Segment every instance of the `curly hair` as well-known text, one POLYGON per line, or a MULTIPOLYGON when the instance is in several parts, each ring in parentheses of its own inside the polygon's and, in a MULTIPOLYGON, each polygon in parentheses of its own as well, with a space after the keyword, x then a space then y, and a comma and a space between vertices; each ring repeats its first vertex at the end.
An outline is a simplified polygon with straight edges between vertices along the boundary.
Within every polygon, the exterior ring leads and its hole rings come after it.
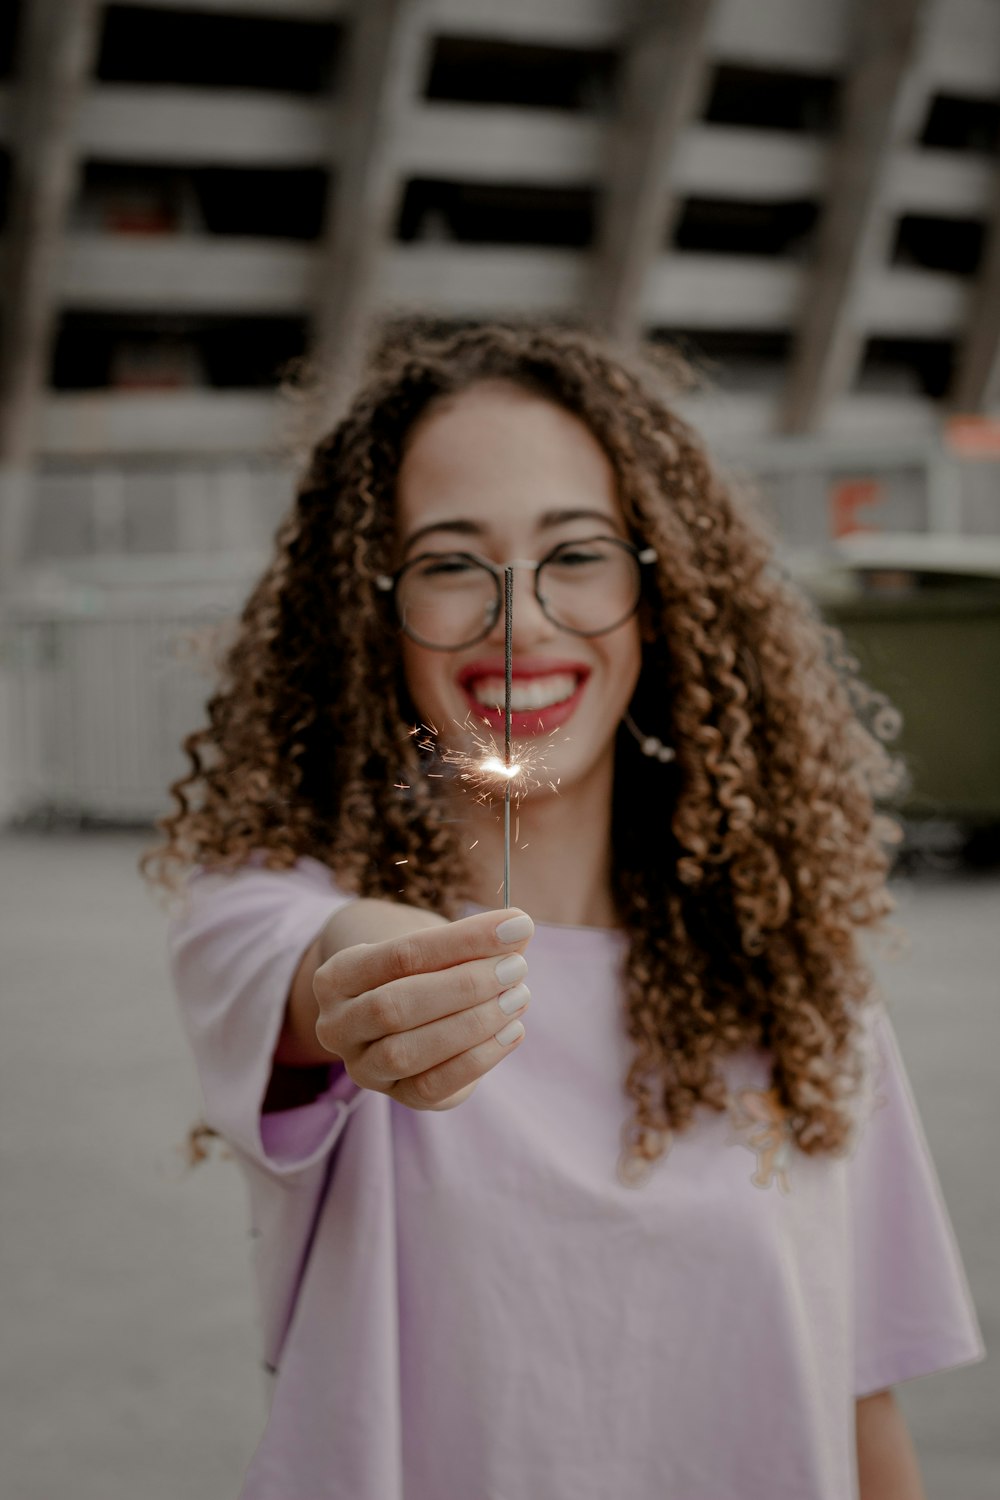
POLYGON ((857 1122, 849 1102, 865 1077, 861 1014, 875 987, 858 938, 894 909, 886 882, 898 825, 876 806, 899 787, 902 770, 866 709, 886 702, 863 683, 841 637, 775 563, 772 537, 745 494, 711 464, 698 437, 673 408, 664 356, 624 350, 584 328, 490 322, 441 331, 415 324, 385 333, 345 414, 314 448, 266 569, 247 600, 203 726, 183 741, 191 768, 169 788, 177 806, 156 825, 167 837, 140 861, 146 878, 170 887, 185 865, 232 869, 259 850, 268 869, 287 869, 306 854, 327 863, 345 889, 367 897, 398 898, 454 918, 465 899, 463 849, 410 728, 419 719, 403 674, 397 622, 372 580, 392 567, 395 480, 410 427, 432 402, 486 379, 507 380, 560 404, 587 425, 611 459, 625 522, 634 540, 657 551, 642 601, 645 643, 633 714, 645 731, 676 747, 669 767, 647 757, 620 726, 616 743, 612 822, 614 900, 628 939, 623 974, 624 1022, 635 1051, 623 1087, 634 1109, 623 1130, 619 1177, 637 1185, 703 1105, 721 1113, 728 1103, 718 1058, 745 1046, 770 1049, 773 1087, 801 1151, 846 1154, 857 1122))

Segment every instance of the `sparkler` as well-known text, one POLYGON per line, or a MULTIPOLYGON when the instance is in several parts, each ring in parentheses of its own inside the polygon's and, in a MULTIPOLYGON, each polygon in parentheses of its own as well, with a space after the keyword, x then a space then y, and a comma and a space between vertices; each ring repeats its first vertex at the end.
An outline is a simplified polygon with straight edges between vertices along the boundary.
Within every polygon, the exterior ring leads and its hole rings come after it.
MULTIPOLYGON (((523 746, 517 762, 512 759, 512 639, 513 567, 505 567, 505 681, 503 754, 492 732, 482 733, 484 726, 469 714, 463 724, 454 719, 455 726, 470 738, 478 751, 478 755, 459 749, 438 750, 438 730, 432 722, 414 726, 410 733, 421 750, 430 754, 440 753, 440 763, 455 767, 461 780, 478 793, 478 800, 488 805, 502 785, 504 798, 504 861, 502 890, 504 909, 510 906, 510 818, 512 798, 519 808, 521 798, 532 788, 541 787, 544 780, 554 793, 558 793, 561 778, 549 779, 543 756, 545 747, 523 746)), ((515 847, 527 848, 518 842, 520 818, 515 833, 515 847)), ((546 743, 559 732, 553 728, 546 737, 546 743)), ((440 780, 441 773, 427 772, 428 776, 440 780)), ((405 790, 406 783, 396 783, 405 790)))

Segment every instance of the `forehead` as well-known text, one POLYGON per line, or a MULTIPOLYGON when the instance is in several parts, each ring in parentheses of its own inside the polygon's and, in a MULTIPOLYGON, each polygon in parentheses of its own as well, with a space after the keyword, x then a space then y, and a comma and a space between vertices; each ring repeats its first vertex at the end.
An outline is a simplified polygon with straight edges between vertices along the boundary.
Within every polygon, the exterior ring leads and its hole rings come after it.
POLYGON ((548 510, 585 507, 603 512, 611 519, 621 519, 615 475, 610 459, 586 423, 558 403, 503 381, 484 381, 431 407, 417 422, 408 437, 397 477, 396 496, 398 522, 404 527, 446 516, 464 516, 474 520, 498 517, 530 519, 548 510))

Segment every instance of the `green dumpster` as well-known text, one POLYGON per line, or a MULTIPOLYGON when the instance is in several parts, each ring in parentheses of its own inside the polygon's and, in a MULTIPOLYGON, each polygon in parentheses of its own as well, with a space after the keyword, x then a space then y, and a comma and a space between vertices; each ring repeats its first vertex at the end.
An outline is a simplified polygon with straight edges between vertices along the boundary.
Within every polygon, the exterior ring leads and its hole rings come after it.
POLYGON ((991 538, 877 535, 844 539, 828 557, 799 573, 827 620, 841 629, 866 681, 886 694, 902 715, 902 728, 891 746, 905 757, 912 781, 899 810, 908 818, 947 818, 977 830, 1000 826, 1000 540, 991 538))

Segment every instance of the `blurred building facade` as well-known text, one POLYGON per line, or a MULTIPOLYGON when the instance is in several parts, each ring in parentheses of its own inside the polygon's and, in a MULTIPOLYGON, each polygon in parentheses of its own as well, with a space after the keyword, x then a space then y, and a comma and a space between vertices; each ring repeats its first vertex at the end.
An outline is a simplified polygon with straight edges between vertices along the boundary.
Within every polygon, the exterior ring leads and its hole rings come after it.
POLYGON ((677 342, 708 380, 683 406, 722 458, 758 478, 790 552, 869 531, 985 538, 1000 534, 1000 2, 992 0, 340 0, 19 0, 0 15, 0 212, 5 269, 0 345, 0 468, 8 597, 37 568, 116 585, 124 619, 154 578, 175 591, 164 619, 236 599, 289 501, 295 464, 279 379, 291 360, 308 353, 348 387, 361 341, 380 319, 416 312, 446 325, 486 316, 584 318, 626 339, 677 342))
POLYGON ((995 468, 969 456, 995 442, 987 424, 954 421, 998 409, 997 147, 1000 142, 1000 6, 993 0, 891 0, 874 7, 843 0, 677 0, 635 5, 618 0, 364 0, 144 0, 140 3, 26 0, 4 11, 0 103, 5 240, 53 236, 44 285, 9 259, 7 303, 38 303, 29 336, 44 345, 39 377, 29 397, 33 483, 25 542, 29 556, 111 551, 180 552, 260 544, 288 495, 276 377, 284 362, 309 350, 344 347, 361 322, 413 308, 441 319, 596 311, 616 330, 677 341, 704 367, 715 389, 688 404, 710 440, 769 479, 785 531, 801 542, 856 525, 996 530, 995 468), (28 13, 49 9, 60 32, 77 16, 76 83, 33 56, 28 13), (56 89, 65 103, 47 152, 34 154, 20 124, 52 116, 56 89), (50 201, 61 171, 67 184, 48 224, 31 198, 50 201), (876 489, 831 493, 831 485, 873 479, 876 489))

